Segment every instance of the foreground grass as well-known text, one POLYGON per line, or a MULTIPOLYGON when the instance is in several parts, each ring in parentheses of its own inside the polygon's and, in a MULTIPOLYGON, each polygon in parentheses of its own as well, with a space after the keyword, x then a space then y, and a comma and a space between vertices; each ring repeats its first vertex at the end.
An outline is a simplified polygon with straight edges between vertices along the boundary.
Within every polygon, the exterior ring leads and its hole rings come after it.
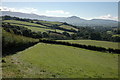
POLYGON ((3 58, 3 59, 7 62, 3 63, 3 77, 21 77, 26 78, 30 77, 35 78, 41 77, 40 78, 79 78, 117 78, 118 72, 118 54, 113 54, 105 53, 94 51, 78 48, 73 47, 69 46, 59 45, 50 44, 38 43, 38 44, 23 51, 17 53, 17 54, 3 58))
POLYGON ((118 44, 120 43, 116 42, 103 41, 89 40, 61 40, 59 41, 64 41, 74 43, 82 44, 86 45, 90 45, 102 47, 108 48, 119 49, 118 44))

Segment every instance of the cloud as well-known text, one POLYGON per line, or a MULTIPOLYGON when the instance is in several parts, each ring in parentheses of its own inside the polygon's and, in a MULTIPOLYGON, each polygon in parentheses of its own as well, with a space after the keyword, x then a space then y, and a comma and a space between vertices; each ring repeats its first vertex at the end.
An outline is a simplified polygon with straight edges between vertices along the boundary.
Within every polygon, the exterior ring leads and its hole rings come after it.
POLYGON ((24 8, 20 9, 12 8, 4 7, 0 7, 0 10, 3 11, 7 11, 16 12, 29 13, 38 13, 39 11, 37 9, 33 8, 24 8))
POLYGON ((15 8, 14 8, 2 7, 0 5, 0 10, 3 11, 15 11, 15 8))
POLYGON ((66 12, 62 10, 57 10, 51 11, 47 10, 46 13, 59 14, 71 14, 68 12, 66 12))
POLYGON ((50 10, 41 11, 35 8, 25 8, 27 7, 23 8, 18 8, 20 9, 14 8, 5 7, 1 6, 3 7, 0 6, 0 10, 2 11, 6 11, 17 12, 28 13, 32 13, 40 15, 52 16, 61 17, 66 17, 71 16, 70 13, 71 12, 67 12, 62 10, 54 10, 50 11, 50 10))
POLYGON ((98 19, 103 19, 114 20, 118 21, 118 17, 115 17, 109 14, 101 16, 97 17, 94 17, 98 19))
POLYGON ((69 12, 62 10, 46 10, 45 13, 45 15, 49 16, 62 17, 67 17, 71 16, 70 12, 69 12))

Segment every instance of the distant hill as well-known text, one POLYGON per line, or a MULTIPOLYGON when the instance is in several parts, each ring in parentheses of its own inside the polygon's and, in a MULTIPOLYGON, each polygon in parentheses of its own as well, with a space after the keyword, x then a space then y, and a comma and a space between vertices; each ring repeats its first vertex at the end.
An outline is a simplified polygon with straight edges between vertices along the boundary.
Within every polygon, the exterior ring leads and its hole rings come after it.
POLYGON ((66 17, 51 17, 42 15, 32 14, 17 12, 3 11, 2 12, 2 16, 5 16, 6 15, 18 17, 25 18, 35 19, 49 21, 54 21, 65 22, 73 25, 80 26, 102 26, 113 27, 117 27, 118 23, 117 21, 112 20, 98 19, 87 20, 80 18, 76 16, 66 17))

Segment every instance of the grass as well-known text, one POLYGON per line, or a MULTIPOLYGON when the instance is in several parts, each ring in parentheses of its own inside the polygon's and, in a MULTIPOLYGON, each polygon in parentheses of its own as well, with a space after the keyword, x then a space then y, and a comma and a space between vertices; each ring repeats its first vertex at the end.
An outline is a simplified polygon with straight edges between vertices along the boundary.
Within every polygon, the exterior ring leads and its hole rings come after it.
POLYGON ((52 25, 56 24, 59 25, 63 24, 61 22, 57 22, 49 21, 38 21, 40 22, 47 25, 47 24, 50 25, 50 24, 52 25))
POLYGON ((39 39, 35 39, 28 37, 17 35, 7 32, 4 30, 2 30, 2 41, 3 45, 2 43, 2 48, 3 52, 2 50, 3 53, 2 54, 3 56, 10 55, 11 53, 11 51, 13 55, 14 53, 15 55, 15 52, 23 50, 39 42, 39 39))
POLYGON ((24 43, 37 42, 40 40, 36 39, 35 39, 23 36, 17 35, 7 32, 4 30, 2 30, 2 37, 3 35, 5 42, 4 40, 5 44, 9 44, 8 45, 11 43, 17 43, 15 44, 20 43, 24 43))
POLYGON ((39 24, 38 24, 26 22, 22 21, 12 20, 6 20, 2 22, 8 22, 14 24, 21 24, 29 26, 33 26, 45 28, 47 27, 39 24))
POLYGON ((63 41, 67 41, 68 42, 81 44, 90 45, 98 46, 108 48, 119 49, 118 44, 120 43, 114 42, 103 41, 89 40, 60 40, 63 41))
MULTIPOLYGON (((46 26, 41 25, 33 23, 26 22, 22 21, 12 20, 6 20, 2 22, 8 22, 12 24, 12 25, 21 26, 25 27, 31 30, 36 32, 41 31, 42 32, 55 31, 54 29, 47 28, 46 26)), ((62 33, 65 31, 63 30, 56 29, 56 33, 57 32, 62 33)), ((54 24, 61 24, 58 22, 49 22, 49 23, 54 24)), ((74 34, 72 32, 68 32, 70 34, 74 34)), ((48 23, 48 21, 41 21, 43 22, 47 22, 48 23)))
MULTIPOLYGON (((35 27, 31 26, 33 27, 29 26, 25 26, 17 24, 10 24, 13 25, 25 27, 33 31, 38 32, 38 31, 42 32, 55 31, 54 29, 47 28, 35 27)), ((65 31, 57 29, 56 28, 56 32, 61 33, 63 33, 65 31)), ((72 32, 68 32, 70 34, 74 34, 72 32)))
POLYGON ((19 52, 16 54, 2 58, 7 62, 5 63, 3 63, 3 78, 6 77, 19 77, 26 78, 30 77, 35 78, 91 78, 117 78, 118 76, 118 54, 113 54, 105 53, 94 51, 78 48, 73 47, 69 46, 59 45, 50 44, 38 43, 38 44, 23 51, 19 52))
POLYGON ((79 30, 71 26, 65 25, 60 25, 62 26, 58 26, 69 30, 71 30, 72 29, 77 31, 79 30))

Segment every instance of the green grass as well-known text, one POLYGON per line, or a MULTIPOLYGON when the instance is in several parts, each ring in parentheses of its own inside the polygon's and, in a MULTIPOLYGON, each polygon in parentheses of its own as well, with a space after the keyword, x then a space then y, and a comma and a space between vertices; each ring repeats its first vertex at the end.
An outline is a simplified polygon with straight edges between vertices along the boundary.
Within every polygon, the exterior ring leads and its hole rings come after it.
POLYGON ((59 40, 61 41, 65 41, 73 43, 83 44, 88 45, 100 46, 101 47, 110 48, 119 49, 118 44, 120 43, 114 42, 103 41, 91 40, 59 40))
MULTIPOLYGON (((13 25, 25 27, 33 31, 38 32, 38 31, 42 32, 55 31, 55 29, 45 28, 36 27, 26 26, 21 25, 17 24, 10 24, 13 25)), ((56 28, 56 32, 63 33, 65 31, 57 29, 56 28)), ((73 32, 68 32, 69 34, 73 34, 73 32)))
POLYGON ((59 25, 63 24, 61 22, 57 22, 49 21, 38 21, 40 22, 47 25, 47 24, 50 25, 50 24, 52 25, 56 24, 59 25))
POLYGON ((17 43, 15 44, 20 43, 25 43, 34 42, 38 42, 39 40, 40 39, 36 39, 28 37, 17 35, 7 32, 4 30, 2 30, 2 37, 4 37, 5 42, 4 40, 5 44, 9 44, 8 45, 11 43, 17 43))
POLYGON ((120 34, 116 34, 118 35, 114 35, 111 37, 120 37, 120 34))
POLYGON ((73 29, 77 31, 79 30, 75 28, 74 27, 66 25, 60 25, 62 26, 58 26, 69 30, 73 29))
MULTIPOLYGON (((12 24, 13 25, 25 27, 31 30, 36 32, 39 31, 44 32, 51 31, 55 31, 54 29, 47 28, 46 26, 41 25, 33 23, 26 22, 22 21, 12 20, 6 20, 2 22, 8 22, 12 24), (36 28, 36 26, 37 26, 37 27, 36 28)), ((63 30, 56 29, 56 30, 56 32, 63 33, 65 31, 63 30)), ((49 23, 54 24, 61 24, 58 22, 49 22, 49 23)), ((74 34, 72 32, 68 32, 70 34, 74 34)), ((47 22, 48 23, 48 21, 41 21, 43 22, 47 22)))
POLYGON ((6 20, 2 22, 8 22, 14 24, 21 24, 31 26, 44 27, 45 29, 46 26, 41 25, 33 23, 26 22, 22 21, 12 20, 6 20))
POLYGON ((40 77, 41 78, 50 78, 54 77, 63 78, 90 78, 88 77, 95 78, 117 78, 118 76, 118 54, 113 54, 105 53, 94 51, 78 48, 73 47, 69 46, 59 45, 50 44, 38 43, 38 44, 23 51, 17 53, 17 54, 10 56, 5 57, 3 58, 6 62, 7 63, 3 63, 3 78, 6 77, 22 77, 26 78, 31 77, 36 78, 40 77))

